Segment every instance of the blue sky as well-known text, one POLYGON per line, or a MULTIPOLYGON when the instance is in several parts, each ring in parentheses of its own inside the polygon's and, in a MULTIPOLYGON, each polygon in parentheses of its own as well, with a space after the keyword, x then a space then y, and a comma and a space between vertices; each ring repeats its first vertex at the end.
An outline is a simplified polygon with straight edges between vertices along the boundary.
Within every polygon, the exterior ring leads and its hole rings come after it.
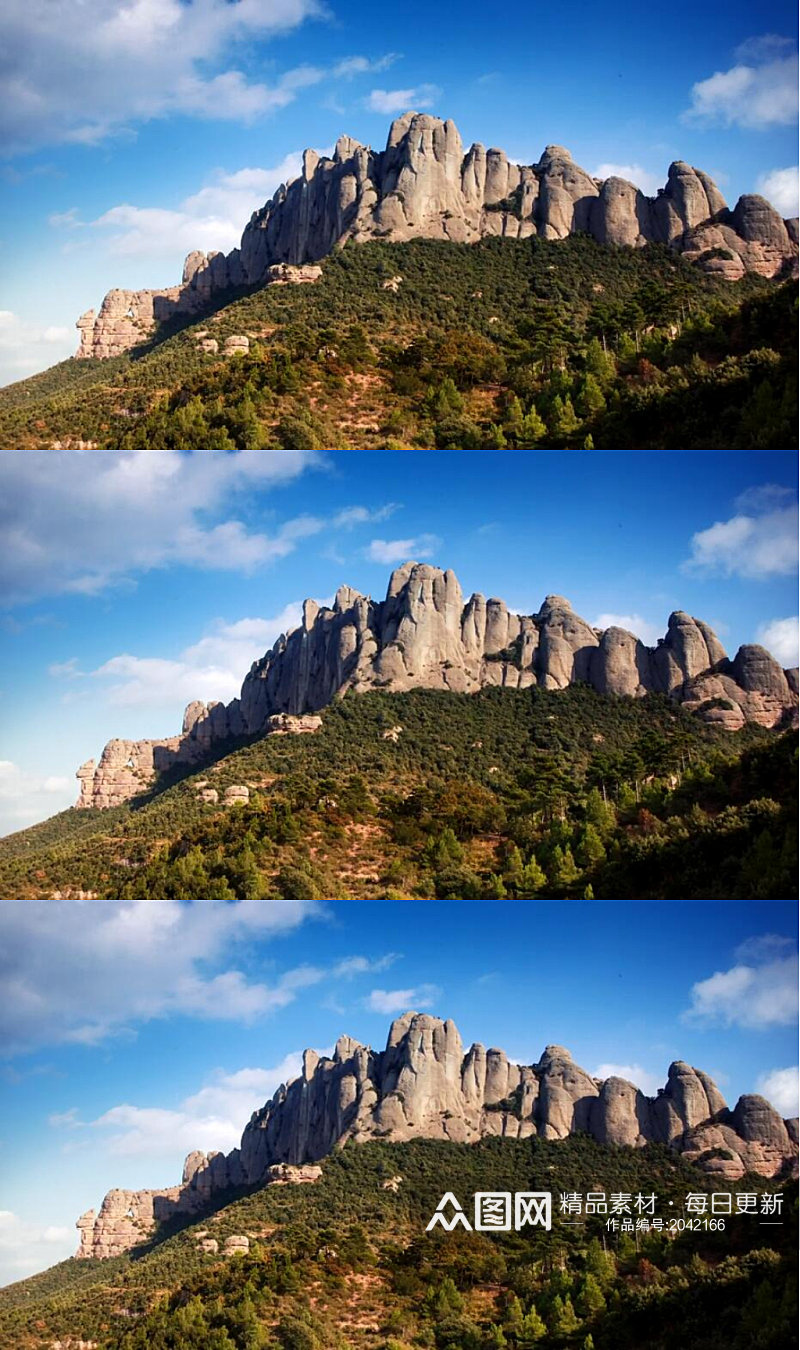
POLYGON ((0 831, 10 832, 74 803, 76 768, 115 735, 133 739, 176 734, 187 701, 234 698, 251 663, 297 622, 304 597, 329 600, 342 582, 382 599, 392 567, 412 558, 455 569, 464 592, 500 596, 517 612, 534 613, 548 592, 567 595, 576 611, 598 627, 618 622, 651 643, 664 634, 669 612, 681 608, 712 624, 731 656, 743 642, 762 641, 786 666, 797 662, 797 468, 793 453, 508 452, 304 455, 299 453, 107 455, 66 451, 0 455, 0 528, 9 543, 0 560, 2 646, 0 685, 5 712, 0 720, 0 831))
POLYGON ((303 147, 330 148, 342 131, 382 148, 391 118, 413 107, 455 119, 464 141, 500 146, 519 162, 534 162, 548 142, 562 143, 593 174, 622 173, 650 192, 664 183, 669 161, 682 158, 712 173, 731 205, 742 192, 762 191, 786 214, 796 214, 796 6, 780 2, 759 13, 745 1, 639 8, 620 3, 555 6, 512 0, 491 16, 473 3, 434 6, 415 0, 379 5, 333 0, 96 0, 88 25, 82 0, 7 0, 0 25, 7 79, 1 99, 3 294, 0 316, 0 380, 16 379, 72 353, 75 318, 111 288, 172 285, 189 248, 232 248, 248 218, 298 166, 303 147))
POLYGON ((412 1007, 455 1019, 465 1044, 499 1045, 516 1062, 535 1063, 547 1043, 565 1044, 581 1066, 600 1077, 619 1072, 651 1093, 665 1082, 668 1063, 679 1057, 712 1074, 731 1105, 742 1092, 761 1091, 785 1114, 795 1114, 797 1009, 796 908, 790 904, 620 904, 599 902, 570 917, 563 902, 392 905, 357 902, 328 907, 283 902, 231 905, 128 904, 115 906, 51 902, 0 906, 0 1042, 4 1045, 0 1196, 0 1281, 43 1268, 75 1250, 74 1219, 114 1185, 132 1188, 173 1184, 189 1148, 233 1148, 248 1118, 296 1068, 306 1045, 328 1051, 342 1032, 382 1049, 392 1017, 412 1007))

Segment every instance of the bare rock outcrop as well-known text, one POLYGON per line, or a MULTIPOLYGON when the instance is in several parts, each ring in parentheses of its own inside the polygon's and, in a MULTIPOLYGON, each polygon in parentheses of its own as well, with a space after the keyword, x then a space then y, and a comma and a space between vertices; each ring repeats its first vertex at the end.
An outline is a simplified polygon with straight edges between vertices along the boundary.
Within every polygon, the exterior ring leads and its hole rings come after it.
POLYGON ((775 1178, 797 1167, 797 1121, 784 1121, 761 1096, 743 1096, 731 1111, 711 1078, 680 1060, 670 1066, 665 1087, 652 1098, 619 1076, 598 1081, 575 1063, 567 1049, 549 1044, 537 1063, 527 1066, 511 1062, 502 1050, 474 1044, 465 1052, 455 1023, 410 1011, 392 1022, 384 1051, 376 1051, 342 1035, 330 1059, 307 1049, 300 1077, 282 1086, 245 1127, 240 1146, 227 1155, 191 1153, 184 1167, 182 1186, 159 1192, 110 1191, 97 1217, 92 1210, 80 1217, 81 1256, 108 1256, 138 1243, 162 1218, 203 1213, 211 1198, 243 1186, 314 1183, 322 1173, 318 1162, 348 1140, 401 1142, 420 1137, 462 1143, 493 1135, 561 1140, 576 1132, 586 1132, 603 1144, 640 1147, 651 1141, 665 1144, 714 1175, 733 1181, 748 1171, 775 1178))
POLYGON ((665 186, 652 198, 619 176, 599 181, 576 164, 565 147, 549 144, 536 164, 514 165, 502 150, 477 143, 465 151, 456 125, 426 113, 407 112, 391 124, 385 149, 377 152, 347 136, 340 137, 331 158, 306 149, 301 174, 278 190, 245 226, 240 245, 229 254, 191 252, 185 261, 181 285, 159 291, 109 291, 97 316, 90 310, 79 319, 81 357, 115 355, 142 340, 156 323, 176 315, 201 315, 222 292, 261 285, 316 282, 321 274, 319 262, 349 239, 402 241, 424 238, 465 243, 488 237, 561 239, 585 231, 604 244, 640 247, 651 241, 666 244, 713 272, 736 281, 749 270, 771 277, 797 264, 797 232, 794 221, 783 221, 768 201, 755 195, 742 196, 732 211, 709 175, 679 160, 670 165, 665 186))
POLYGON ((347 586, 340 587, 331 608, 306 600, 301 625, 277 641, 246 675, 239 697, 229 704, 192 702, 186 709, 181 736, 155 741, 110 741, 97 765, 90 759, 76 771, 81 784, 79 806, 111 807, 142 791, 157 774, 178 765, 201 765, 213 748, 243 736, 314 733, 323 724, 319 712, 346 691, 433 689, 468 694, 485 687, 562 689, 582 681, 604 694, 640 697, 651 691, 666 694, 703 718, 735 732, 750 720, 771 728, 795 719, 798 701, 796 673, 783 670, 766 649, 748 644, 731 661, 708 624, 679 610, 670 615, 665 636, 652 648, 618 626, 600 632, 574 612, 565 597, 549 595, 535 615, 514 615, 502 600, 475 594, 465 601, 456 575, 432 565, 408 562, 392 572, 384 601, 374 601, 347 586))

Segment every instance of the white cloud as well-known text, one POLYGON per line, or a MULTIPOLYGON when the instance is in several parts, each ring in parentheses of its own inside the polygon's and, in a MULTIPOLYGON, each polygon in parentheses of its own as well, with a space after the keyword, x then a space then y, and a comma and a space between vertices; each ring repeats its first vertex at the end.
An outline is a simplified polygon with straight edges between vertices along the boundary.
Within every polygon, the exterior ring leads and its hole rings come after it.
POLYGON ((255 43, 288 32, 325 11, 318 0, 211 0, 189 6, 178 0, 95 0, 89 24, 82 0, 61 0, 55 11, 49 0, 8 0, 4 8, 4 95, 0 109, 0 129, 7 154, 49 142, 96 143, 127 126, 170 114, 248 121, 289 104, 300 89, 323 78, 324 72, 302 66, 284 73, 273 82, 250 81, 237 64, 239 56, 246 59, 255 43))
POLYGON ((750 129, 761 129, 778 125, 791 125, 796 121, 798 105, 798 63, 793 41, 773 35, 767 35, 748 42, 737 50, 737 63, 727 70, 716 72, 706 79, 694 84, 691 91, 691 104, 682 116, 686 122, 710 125, 738 126, 750 129))
MULTIPOLYGON (((274 1068, 244 1068, 231 1073, 218 1072, 210 1082, 182 1101, 177 1109, 138 1106, 126 1103, 111 1107, 94 1120, 85 1123, 74 1117, 70 1122, 71 1128, 102 1132, 104 1149, 110 1154, 121 1156, 164 1156, 179 1152, 220 1150, 227 1152, 239 1144, 244 1127, 254 1111, 261 1108, 274 1094, 280 1085, 288 1082, 301 1072, 303 1054, 292 1051, 274 1068)), ((61 1128, 61 1121, 51 1117, 51 1123, 61 1128)), ((98 1141, 90 1139, 87 1146, 94 1148, 98 1141)))
POLYGON ((791 575, 796 571, 798 559, 798 509, 791 493, 777 485, 767 484, 749 491, 737 500, 737 514, 724 521, 719 521, 692 536, 690 557, 682 564, 683 571, 713 573, 757 579, 778 575, 791 575))
POLYGON ((337 513, 332 522, 335 527, 345 529, 350 529, 362 524, 382 522, 400 509, 400 503, 389 503, 384 506, 374 510, 361 506, 346 507, 337 513))
POLYGON ((798 1004, 798 957, 789 940, 769 934, 741 946, 736 953, 737 963, 727 970, 716 972, 706 979, 694 984, 691 991, 691 1005, 682 1016, 685 1021, 702 1025, 717 1024, 755 1029, 791 1024, 797 1020, 798 1004))
POLYGON ((767 648, 784 668, 791 668, 797 666, 800 647, 800 617, 794 616, 789 618, 775 619, 760 625, 757 631, 757 642, 767 648))
POLYGON ((647 1070, 637 1063, 629 1064, 603 1063, 597 1066, 593 1076, 602 1079, 617 1077, 632 1083, 649 1096, 655 1096, 659 1088, 663 1087, 663 1078, 652 1072, 647 1070))
POLYGON ((10 761, 0 761, 0 816, 3 822, 3 833, 24 828, 33 822, 50 816, 72 805, 75 798, 75 784, 70 778, 56 776, 40 776, 27 772, 10 761))
POLYGON ((778 1112, 786 1119, 797 1116, 800 1093, 800 1069, 795 1066, 787 1068, 771 1070, 760 1075, 756 1083, 757 1092, 767 1098, 778 1112))
POLYGON ((664 187, 663 176, 644 168, 637 163, 622 164, 618 163, 605 162, 598 165, 593 176, 602 179, 617 177, 632 183, 649 196, 654 196, 660 187, 664 187))
POLYGON ((243 229, 253 212, 261 207, 272 197, 279 186, 293 180, 301 171, 302 157, 300 151, 290 153, 274 168, 246 167, 231 173, 218 172, 211 182, 183 200, 177 209, 138 206, 128 203, 115 205, 90 222, 81 222, 70 212, 68 221, 58 215, 50 218, 51 225, 72 230, 82 226, 89 231, 80 238, 79 246, 89 249, 97 248, 96 232, 102 233, 110 254, 131 257, 171 257, 194 250, 228 252, 239 244, 243 229))
POLYGON ((374 960, 360 956, 355 956, 342 959, 333 969, 332 974, 338 978, 350 979, 359 975, 376 973, 388 968, 401 958, 398 953, 388 953, 382 957, 374 960))
POLYGON ((76 1244, 74 1229, 66 1227, 33 1223, 8 1210, 1 1210, 0 1215, 0 1282, 5 1283, 20 1280, 37 1271, 51 1266, 73 1255, 76 1244))
POLYGON ((7 1055, 44 1044, 81 1043, 89 1046, 142 1022, 175 1014, 203 1019, 250 1022, 294 1001, 299 991, 324 979, 324 972, 305 966, 286 971, 271 982, 249 978, 233 965, 236 949, 293 929, 319 913, 318 906, 303 902, 242 902, 232 905, 210 902, 184 906, 174 902, 121 902, 112 906, 90 901, 8 902, 0 907, 0 1041, 7 1055), (226 965, 212 974, 210 967, 226 965))
POLYGON ((365 104, 368 110, 385 115, 393 115, 411 110, 430 107, 442 93, 441 89, 434 84, 427 83, 408 88, 391 90, 375 89, 370 92, 365 104))
POLYGON ((409 1010, 430 1007, 440 995, 441 991, 434 984, 423 984, 412 988, 389 990, 376 989, 371 991, 365 1002, 365 1006, 368 1010, 385 1015, 391 1015, 409 1010))
POLYGON ((769 170, 758 177, 756 185, 758 193, 767 198, 780 214, 785 218, 797 217, 800 194, 800 166, 769 170))
POLYGON ((338 78, 351 79, 360 75, 378 73, 388 68, 401 58, 399 53, 389 53, 380 58, 373 60, 360 56, 349 57, 339 61, 333 68, 333 75, 338 78))
POLYGON ((26 320, 8 310, 2 310, 0 314, 0 368, 3 382, 14 382, 72 356, 76 346, 75 333, 66 327, 37 324, 26 320))
POLYGON ((441 540, 434 534, 423 534, 412 538, 389 540, 373 539, 364 553, 368 560, 385 565, 390 565, 413 558, 429 558, 441 544, 441 540))
MULTIPOLYGON (((272 646, 280 634, 288 632, 300 622, 303 606, 297 602, 289 604, 275 619, 245 618, 229 624, 219 623, 212 632, 184 650, 177 660, 122 654, 112 657, 90 673, 91 678, 105 683, 108 703, 120 706, 161 706, 198 699, 204 702, 218 700, 227 702, 238 695, 244 677, 254 661, 261 658, 272 646)), ((96 698, 96 690, 82 690, 86 697, 96 698)), ((67 678, 74 678, 76 672, 71 668, 67 678)))
POLYGON ((321 461, 314 453, 256 452, 226 453, 133 452, 110 455, 92 451, 0 451, 0 525, 6 545, 0 558, 0 592, 6 605, 43 595, 73 592, 93 595, 129 576, 175 563, 206 569, 247 571, 292 553, 299 541, 322 529, 324 523, 306 515, 286 522, 270 534, 250 528, 234 517, 209 525, 209 513, 221 514, 236 499, 290 480, 321 461))
POLYGON ((649 646, 654 646, 660 637, 663 637, 663 630, 657 625, 647 620, 637 613, 627 614, 619 614, 607 612, 598 615, 593 626, 602 629, 613 627, 618 627, 632 633, 649 646))

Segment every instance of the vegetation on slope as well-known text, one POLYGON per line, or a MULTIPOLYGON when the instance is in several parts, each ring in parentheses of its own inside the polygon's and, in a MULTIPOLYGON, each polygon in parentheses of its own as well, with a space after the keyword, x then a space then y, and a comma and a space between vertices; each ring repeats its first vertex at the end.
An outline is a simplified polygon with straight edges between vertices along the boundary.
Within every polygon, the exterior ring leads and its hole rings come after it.
POLYGON ((797 288, 750 276, 735 285, 709 276, 661 245, 638 249, 603 246, 582 235, 563 241, 490 239, 471 246, 425 241, 349 245, 326 260, 317 284, 270 286, 220 303, 217 312, 181 329, 165 326, 149 344, 108 362, 71 360, 0 392, 0 445, 29 446, 88 439, 106 448, 240 449, 273 446, 294 449, 442 447, 788 448, 797 442, 797 288), (199 350, 198 333, 218 338, 246 333, 252 351, 227 359, 199 350), (395 290, 384 285, 399 276, 395 290))
POLYGON ((780 1350, 790 1343, 796 1321, 795 1188, 785 1187, 781 1223, 765 1229, 754 1214, 726 1218, 724 1229, 608 1232, 604 1215, 569 1225, 559 1211, 560 1193, 655 1194, 655 1216, 684 1218, 687 1194, 712 1191, 765 1192, 779 1187, 752 1176, 725 1187, 659 1145, 638 1149, 603 1146, 582 1135, 560 1141, 490 1139, 471 1146, 421 1141, 350 1145, 327 1160, 318 1184, 267 1187, 235 1200, 190 1226, 107 1263, 70 1261, 0 1292, 0 1348, 42 1350, 58 1336, 90 1339, 101 1350, 411 1350, 485 1350, 542 1345, 557 1350, 636 1350, 644 1343, 656 1350, 780 1350), (553 1231, 530 1227, 507 1234, 425 1232, 425 1226, 446 1189, 454 1192, 469 1215, 474 1192, 549 1190, 555 1195, 553 1231), (199 1247, 202 1234, 221 1241, 234 1233, 250 1237, 251 1252, 226 1259, 199 1247), (399 1177, 396 1191, 384 1186, 399 1177))
POLYGON ((217 762, 109 812, 71 810, 0 842, 0 897, 25 897, 81 889, 109 898, 441 898, 788 898, 797 892, 796 738, 751 726, 733 735, 707 725, 661 695, 637 699, 600 695, 583 685, 560 691, 487 689, 473 696, 431 692, 350 694, 324 711, 322 729, 313 735, 265 737, 221 753, 217 762), (245 783, 251 801, 227 808, 201 801, 197 784, 218 788, 245 783))

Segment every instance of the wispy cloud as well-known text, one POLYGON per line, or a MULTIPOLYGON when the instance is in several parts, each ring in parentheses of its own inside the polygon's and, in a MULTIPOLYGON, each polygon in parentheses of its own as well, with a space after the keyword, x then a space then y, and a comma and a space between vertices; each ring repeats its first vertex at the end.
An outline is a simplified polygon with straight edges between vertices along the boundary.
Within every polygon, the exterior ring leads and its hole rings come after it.
POLYGON ((366 1009, 386 1016, 411 1010, 431 1007, 441 995, 441 991, 435 984, 423 984, 414 987, 390 990, 373 989, 365 1001, 366 1009))
POLYGON ((235 964, 238 947, 290 931, 321 912, 312 903, 244 902, 235 905, 123 902, 109 907, 99 902, 37 901, 4 904, 0 909, 0 1037, 6 1055, 44 1044, 78 1043, 92 1046, 141 1023, 176 1014, 207 1020, 251 1022, 293 1002, 300 991, 324 980, 324 970, 302 965, 284 972, 269 982, 248 976, 235 964))
POLYGON ((414 558, 429 558, 441 545, 441 541, 435 534, 423 534, 409 538, 389 540, 373 539, 364 553, 368 560, 384 565, 391 565, 414 558))
POLYGON ((601 1079, 612 1077, 618 1077, 635 1085, 648 1096, 655 1096, 659 1088, 663 1087, 663 1076, 644 1068, 637 1063, 622 1064, 610 1062, 605 1062, 598 1065, 594 1071, 594 1076, 601 1079))
POLYGON ((718 71, 692 86, 690 107, 682 114, 684 122, 744 127, 750 129, 763 129, 780 125, 791 125, 796 121, 798 106, 798 61, 794 41, 777 35, 768 34, 744 43, 735 53, 736 63, 726 70, 718 71))
POLYGON ((796 571, 798 560, 798 509, 794 493, 779 485, 765 484, 742 495, 735 504, 738 512, 726 520, 719 521, 693 535, 690 544, 690 555, 681 566, 684 571, 695 573, 704 573, 760 579, 781 575, 790 575, 796 571))
POLYGON ((377 89, 372 90, 366 100, 365 105, 369 111, 389 115, 431 107, 441 95, 441 89, 431 82, 411 87, 391 90, 377 89))
POLYGON ((784 1118, 792 1118, 797 1116, 798 1112, 800 1092, 800 1069, 796 1066, 786 1068, 774 1069, 760 1075, 756 1084, 756 1091, 767 1099, 784 1118))
POLYGON ((0 452, 0 524, 6 543, 0 562, 0 592, 6 604, 58 593, 96 594, 128 577, 170 564, 246 572, 291 554, 300 541, 324 530, 325 521, 305 514, 283 522, 270 533, 250 527, 237 517, 235 503, 252 492, 290 481, 323 461, 314 453, 270 451, 237 453, 121 452, 110 456, 100 451, 58 451, 0 452))
POLYGON ((768 934, 739 948, 736 953, 736 964, 694 984, 691 991, 691 1005, 682 1015, 684 1021, 701 1025, 737 1026, 752 1029, 765 1029, 772 1026, 789 1025, 796 1021, 798 1010, 798 958, 792 942, 777 935, 768 934))
POLYGON ((785 219, 792 218, 798 215, 800 193, 800 166, 774 169, 761 174, 756 181, 757 192, 765 197, 785 219))
POLYGON ((771 620, 760 625, 756 632, 757 642, 767 648, 784 668, 792 668, 798 664, 798 655, 800 648, 800 616, 771 620))

